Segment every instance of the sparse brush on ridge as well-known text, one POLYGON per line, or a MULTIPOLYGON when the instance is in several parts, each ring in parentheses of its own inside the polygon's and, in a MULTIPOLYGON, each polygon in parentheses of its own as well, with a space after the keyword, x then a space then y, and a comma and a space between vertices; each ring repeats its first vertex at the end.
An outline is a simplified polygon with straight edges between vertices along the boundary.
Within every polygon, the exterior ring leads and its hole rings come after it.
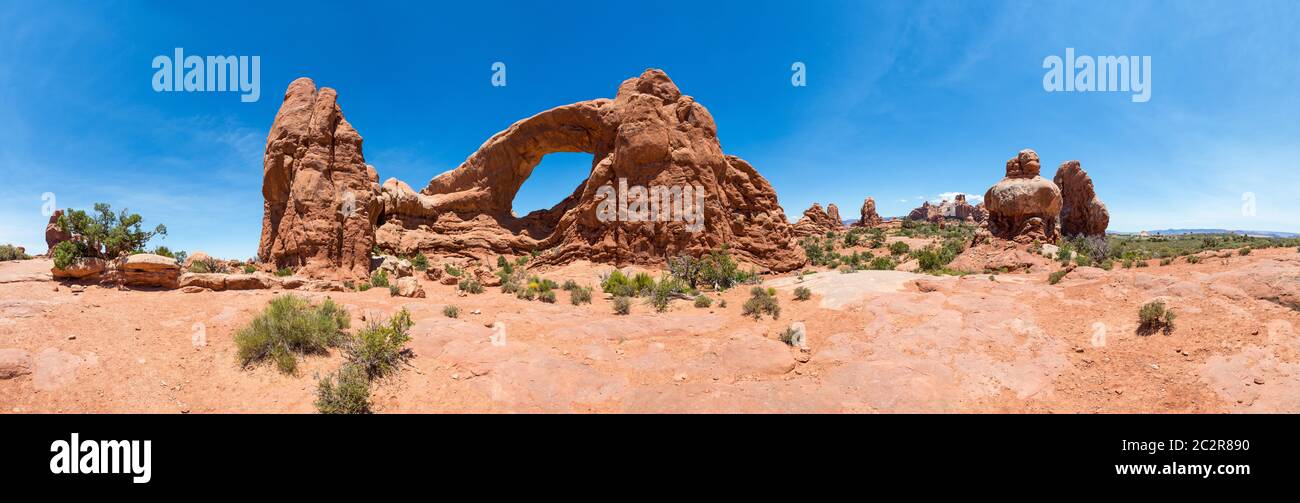
POLYGON ((324 353, 329 347, 338 346, 346 336, 344 329, 348 328, 350 321, 347 311, 336 305, 330 298, 317 305, 312 305, 307 299, 291 294, 285 294, 272 299, 265 310, 251 321, 249 325, 237 331, 234 338, 237 348, 237 356, 242 367, 270 358, 275 361, 278 370, 289 375, 296 370, 298 354, 324 353))
POLYGON ((569 289, 570 293, 571 304, 576 306, 583 304, 590 304, 592 301, 592 287, 574 287, 576 288, 569 289))
POLYGON ((794 300, 801 301, 810 300, 812 293, 810 289, 806 287, 796 287, 793 292, 794 300))
POLYGON ((458 307, 453 305, 448 305, 443 308, 443 313, 445 317, 452 318, 458 318, 460 311, 458 307))
POLYGON ((1048 283, 1052 285, 1058 284, 1065 276, 1072 270, 1068 268, 1064 268, 1050 274, 1048 279, 1048 283))
POLYGON ((695 297, 694 302, 694 307, 699 308, 709 308, 712 304, 712 299, 704 294, 700 294, 695 297))

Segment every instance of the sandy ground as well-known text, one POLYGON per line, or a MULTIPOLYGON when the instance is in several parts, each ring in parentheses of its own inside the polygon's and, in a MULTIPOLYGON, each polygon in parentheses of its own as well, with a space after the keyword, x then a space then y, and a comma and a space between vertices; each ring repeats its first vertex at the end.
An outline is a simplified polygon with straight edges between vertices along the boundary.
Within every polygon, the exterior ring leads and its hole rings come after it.
MULTIPOLYGON (((1293 249, 1259 250, 1246 257, 1125 270, 1078 269, 1057 285, 1048 285, 1046 273, 941 277, 893 271, 819 272, 799 280, 791 276, 769 279, 781 301, 781 319, 755 321, 740 314, 748 287, 721 294, 728 306, 699 309, 680 299, 664 314, 638 300, 630 316, 617 316, 599 292, 591 305, 571 306, 564 291, 555 305, 519 300, 492 287, 482 295, 459 296, 454 287, 421 279, 427 299, 392 298, 384 288, 355 293, 301 293, 314 299, 333 298, 353 312, 353 327, 406 306, 415 318, 410 366, 373 388, 377 412, 1189 412, 1300 412, 1300 312, 1268 298, 1270 290, 1300 285, 1300 255, 1293 249), (1173 334, 1136 335, 1138 307, 1155 298, 1164 298, 1179 314, 1173 334), (807 324, 809 352, 779 342, 776 335, 796 320, 807 324), (815 292, 811 301, 793 301, 792 289, 803 285, 815 292), (461 307, 460 319, 444 318, 441 308, 450 303, 461 307), (494 337, 493 321, 505 324, 505 337, 494 337)), ((304 357, 298 375, 282 375, 268 364, 244 370, 235 361, 233 334, 281 291, 183 293, 179 291, 121 291, 92 285, 79 294, 49 278, 49 260, 0 263, 0 356, 21 361, 29 371, 0 381, 0 412, 189 412, 312 412, 316 378, 339 367, 342 355, 304 357)), ((607 265, 575 264, 543 273, 556 281, 572 278, 594 286, 607 265)))

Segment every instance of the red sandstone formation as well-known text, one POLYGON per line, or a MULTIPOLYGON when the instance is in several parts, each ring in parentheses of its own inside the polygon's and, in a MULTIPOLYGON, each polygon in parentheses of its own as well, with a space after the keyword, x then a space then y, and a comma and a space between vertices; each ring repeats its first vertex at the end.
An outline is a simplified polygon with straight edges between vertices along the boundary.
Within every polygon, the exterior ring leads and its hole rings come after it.
POLYGON ((989 189, 984 198, 989 215, 989 230, 993 236, 1020 242, 1038 241, 1053 244, 1057 239, 1057 220, 1062 204, 1061 192, 1056 185, 1040 176, 1040 163, 1038 155, 1031 149, 1025 149, 1006 163, 1006 177, 989 189))
POLYGON ((404 255, 423 253, 480 258, 496 254, 542 253, 534 263, 561 264, 580 259, 617 264, 655 264, 674 254, 699 254, 725 245, 741 259, 778 272, 800 268, 805 258, 791 243, 791 228, 770 184, 746 161, 722 153, 713 119, 704 107, 680 92, 664 72, 652 69, 622 83, 614 99, 597 99, 558 107, 519 121, 493 136, 457 168, 437 176, 419 193, 395 178, 378 185, 375 171, 363 163, 360 137, 343 118, 332 89, 316 91, 310 80, 300 79, 291 85, 268 139, 264 178, 265 214, 260 255, 277 266, 296 266, 304 275, 358 277, 368 273, 372 246, 404 255), (595 156, 590 176, 557 206, 516 218, 510 206, 518 190, 546 153, 587 152, 595 156))
POLYGON ((60 218, 63 214, 63 210, 55 210, 51 216, 45 230, 45 238, 48 249, 46 253, 47 256, 53 256, 53 249, 60 243, 71 239, 70 233, 62 230, 58 222, 60 218))
POLYGON ((871 228, 879 225, 884 221, 877 212, 875 202, 873 198, 867 197, 864 201, 860 211, 860 219, 854 226, 871 228))
POLYGON ((833 214, 829 211, 824 211, 819 203, 814 203, 804 213, 798 222, 794 224, 793 232, 796 237, 804 237, 814 235, 823 235, 828 232, 841 230, 844 226, 842 220, 839 219, 838 210, 833 203, 828 206, 833 210, 833 214))
POLYGON ((316 87, 310 79, 300 78, 290 84, 269 134, 264 156, 264 217, 258 257, 277 268, 291 267, 304 276, 341 279, 369 277, 371 251, 374 247, 376 172, 364 162, 361 137, 344 118, 333 89, 316 87))
POLYGON ((1054 182, 1061 191, 1063 200, 1060 215, 1061 234, 1068 237, 1079 235, 1094 236, 1104 236, 1109 222, 1109 216, 1107 208, 1097 196, 1091 179, 1076 159, 1061 164, 1054 178, 1054 182))

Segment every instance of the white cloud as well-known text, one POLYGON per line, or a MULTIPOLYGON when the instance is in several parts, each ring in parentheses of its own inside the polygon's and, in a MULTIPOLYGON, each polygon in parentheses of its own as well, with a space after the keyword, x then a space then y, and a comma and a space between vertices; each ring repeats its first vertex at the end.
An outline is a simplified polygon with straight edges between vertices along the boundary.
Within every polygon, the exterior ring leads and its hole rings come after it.
POLYGON ((967 203, 971 205, 978 205, 982 200, 982 196, 963 192, 944 192, 937 195, 937 197, 929 200, 932 204, 940 204, 944 201, 954 201, 958 195, 965 195, 967 203))

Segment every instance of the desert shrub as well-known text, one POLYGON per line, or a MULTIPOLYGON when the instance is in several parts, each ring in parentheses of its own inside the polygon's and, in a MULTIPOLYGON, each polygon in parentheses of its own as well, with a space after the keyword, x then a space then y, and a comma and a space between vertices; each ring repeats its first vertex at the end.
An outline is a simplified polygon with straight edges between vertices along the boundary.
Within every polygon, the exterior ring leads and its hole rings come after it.
POLYGON ((361 368, 354 365, 344 365, 340 370, 325 377, 318 382, 316 408, 321 414, 365 414, 371 412, 371 404, 369 398, 369 380, 361 368))
POLYGON ((418 253, 410 259, 413 268, 417 271, 426 271, 429 266, 429 262, 427 257, 422 253, 418 253))
POLYGON ((389 278, 387 272, 383 268, 372 273, 370 284, 375 287, 389 287, 389 278))
POLYGON ((547 290, 538 293, 537 298, 541 301, 547 303, 556 303, 557 297, 555 290, 547 290))
POLYGON ((572 305, 590 304, 592 301, 592 289, 589 287, 576 287, 569 290, 570 292, 570 300, 572 305))
POLYGON ((189 270, 190 272, 201 273, 213 273, 226 274, 230 273, 229 267, 225 262, 212 257, 207 257, 201 259, 192 261, 189 270))
POLYGON ((699 283, 719 291, 726 290, 737 285, 749 283, 757 279, 757 273, 742 271, 739 266, 730 255, 727 246, 711 251, 701 259, 699 275, 699 283))
POLYGON ((1154 334, 1157 331, 1162 331, 1167 334, 1171 332, 1174 328, 1174 321, 1176 316, 1173 310, 1166 307, 1165 303, 1161 300, 1155 300, 1145 304, 1140 308, 1139 315, 1140 324, 1138 330, 1139 334, 1144 335, 1154 334))
POLYGON ((536 299, 538 292, 533 289, 526 288, 520 287, 515 293, 517 298, 524 300, 531 301, 536 299))
POLYGON ((275 276, 282 277, 292 276, 295 271, 290 267, 283 267, 275 271, 275 276))
POLYGON ((638 272, 631 280, 636 295, 647 295, 652 293, 655 287, 655 280, 648 272, 638 272))
POLYGON ((794 299, 800 301, 809 300, 811 297, 811 290, 806 287, 798 287, 793 290, 794 299))
POLYGON ((449 263, 444 265, 444 269, 447 274, 454 277, 460 277, 464 274, 464 270, 455 266, 455 265, 449 263))
POLYGON ((719 302, 718 307, 721 308, 725 308, 727 307, 727 303, 725 299, 720 299, 719 302))
POLYGON ((456 306, 452 305, 448 305, 443 308, 442 312, 446 317, 451 318, 459 318, 460 309, 456 306))
POLYGON ((357 290, 363 292, 368 290, 372 288, 372 284, 368 281, 361 283, 357 285, 357 290))
POLYGON ((615 269, 607 275, 603 276, 601 280, 601 287, 603 292, 611 294, 615 296, 634 296, 637 294, 636 289, 631 280, 622 271, 615 269))
POLYGON ((293 373, 296 369, 296 354, 321 353, 343 341, 350 319, 348 313, 328 298, 319 305, 313 305, 305 298, 290 294, 285 294, 272 299, 266 309, 251 321, 249 325, 237 331, 234 337, 239 361, 244 366, 269 358, 274 360, 281 373, 293 373))
POLYGON ((884 245, 886 239, 886 235, 883 229, 872 229, 869 231, 868 244, 871 248, 878 248, 884 245))
POLYGON ((1196 264, 1201 262, 1202 261, 1202 257, 1198 255, 1189 255, 1187 258, 1187 262, 1190 264, 1196 264))
POLYGON ((630 298, 626 296, 616 296, 613 300, 613 308, 615 313, 621 315, 626 315, 630 313, 631 303, 630 298))
POLYGON ((1168 258, 1164 258, 1160 260, 1160 266, 1167 266, 1171 265, 1173 261, 1173 260, 1172 256, 1168 258))
POLYGON ((1070 271, 1070 269, 1061 269, 1054 272, 1049 275, 1048 280, 1049 284, 1054 285, 1058 284, 1070 271))
POLYGON ((1088 255, 1080 253, 1075 256, 1075 264, 1081 267, 1091 266, 1093 263, 1092 258, 1088 255))
POLYGON ((24 252, 20 252, 18 247, 10 244, 0 245, 0 261, 21 260, 26 260, 31 258, 24 252))
MULTIPOLYGON (((143 219, 140 215, 131 213, 125 209, 118 213, 112 211, 110 205, 103 203, 95 203, 93 215, 81 210, 66 210, 56 223, 62 231, 67 232, 78 245, 64 249, 65 267, 81 257, 95 257, 111 260, 135 252, 144 250, 147 242, 155 236, 166 236, 167 230, 163 224, 157 225, 153 231, 143 231, 141 226, 143 219)), ((60 267, 58 260, 56 255, 56 267, 60 267)))
POLYGON ((1081 255, 1085 255, 1089 257, 1094 261, 1100 261, 1112 257, 1109 241, 1105 236, 1088 236, 1080 235, 1067 239, 1068 247, 1076 251, 1081 255))
POLYGON ((257 268, 254 266, 250 264, 245 264, 242 269, 242 272, 246 274, 252 274, 256 272, 257 268))
POLYGON ((344 347, 349 363, 361 369, 368 378, 372 379, 382 377, 390 373, 409 357, 411 352, 403 346, 410 340, 409 330, 413 325, 409 312, 404 308, 384 322, 372 321, 364 328, 348 339, 344 347))
POLYGON ((898 263, 891 257, 885 256, 881 256, 872 260, 868 266, 869 269, 874 270, 894 270, 898 263))
POLYGON ((901 241, 897 241, 890 244, 889 249, 890 253, 895 256, 899 256, 907 254, 910 250, 910 246, 905 242, 901 241))
POLYGON ((700 294, 695 297, 694 302, 694 307, 699 308, 710 308, 713 302, 711 298, 703 294, 700 294))
POLYGON ((1144 259, 1145 260, 1138 260, 1134 265, 1138 268, 1145 268, 1149 266, 1149 265, 1148 261, 1144 259))
POLYGON ((1249 247, 1244 247, 1239 250, 1239 255, 1241 256, 1245 256, 1249 255, 1252 251, 1252 248, 1248 246, 1249 247))
POLYGON ((780 311, 780 307, 778 301, 772 291, 764 289, 760 287, 755 287, 751 289, 751 297, 744 304, 742 308, 744 315, 753 317, 757 320, 761 318, 764 313, 771 315, 773 319, 779 319, 780 311))
POLYGON ((484 292, 484 288, 477 279, 467 277, 461 279, 458 283, 458 290, 473 294, 480 294, 484 292))
POLYGON ((672 257, 668 259, 668 265, 669 273, 674 277, 686 282, 692 288, 696 288, 702 275, 703 260, 687 255, 681 255, 677 257, 672 257))
POLYGON ((792 328, 788 327, 782 331, 778 335, 778 340, 788 345, 793 345, 795 337, 798 332, 792 328))
POLYGON ((581 287, 577 284, 575 280, 570 279, 565 281, 561 288, 562 290, 567 291, 572 291, 581 287))
POLYGON ((391 284, 388 286, 388 290, 390 294, 390 296, 398 296, 400 292, 400 291, 399 287, 395 284, 391 284))
POLYGON ((1133 260, 1129 259, 1125 259, 1122 264, 1123 268, 1128 269, 1129 269, 1133 268, 1135 264, 1133 260))

